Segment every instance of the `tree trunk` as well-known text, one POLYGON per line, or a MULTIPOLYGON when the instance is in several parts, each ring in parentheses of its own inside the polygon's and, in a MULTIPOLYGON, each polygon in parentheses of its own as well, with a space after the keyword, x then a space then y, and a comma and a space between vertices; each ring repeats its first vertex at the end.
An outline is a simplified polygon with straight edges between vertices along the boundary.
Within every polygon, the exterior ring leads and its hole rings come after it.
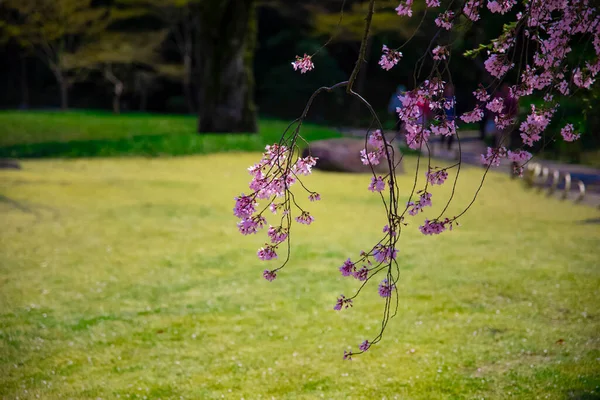
POLYGON ((199 117, 198 132, 256 132, 257 128, 255 105, 253 101, 254 83, 252 66, 253 54, 256 38, 256 21, 254 0, 210 0, 201 3, 199 32, 196 41, 198 60, 202 78, 200 82, 199 97, 199 117))
POLYGON ((183 55, 184 61, 184 66, 183 89, 188 111, 192 115, 195 111, 194 103, 191 89, 191 85, 192 63, 191 50, 183 55))
POLYGON ((145 112, 146 110, 147 105, 148 91, 146 87, 145 87, 141 90, 140 95, 140 111, 145 112))
POLYGON ((20 109, 29 109, 29 92, 28 81, 27 66, 26 57, 21 57, 21 102, 20 109))
POLYGON ((55 74, 60 91, 61 110, 65 111, 68 110, 68 92, 69 86, 67 81, 65 77, 63 76, 62 71, 56 71, 55 74))
POLYGON ((120 103, 121 97, 124 87, 123 83, 119 81, 115 84, 115 86, 113 100, 113 112, 116 114, 120 114, 120 103))

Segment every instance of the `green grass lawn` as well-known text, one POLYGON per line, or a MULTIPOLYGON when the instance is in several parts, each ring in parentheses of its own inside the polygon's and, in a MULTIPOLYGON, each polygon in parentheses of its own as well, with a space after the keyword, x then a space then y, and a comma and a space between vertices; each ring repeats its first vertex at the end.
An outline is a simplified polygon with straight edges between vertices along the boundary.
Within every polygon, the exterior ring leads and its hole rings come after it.
MULTIPOLYGON (((169 115, 136 113, 117 115, 108 112, 92 111, 49 112, 35 111, 0 111, 0 157, 30 158, 51 157, 70 158, 74 157, 149 156, 204 154, 218 152, 261 151, 265 145, 278 141, 289 122, 265 119, 259 120, 259 134, 196 134, 197 117, 189 115, 169 115)), ((305 124, 302 131, 307 140, 323 139, 340 136, 335 130, 311 124, 305 124)))
MULTIPOLYGON (((257 260, 256 249, 265 242, 266 232, 246 238, 238 234, 232 213, 233 197, 245 189, 250 177, 245 170, 259 155, 238 153, 188 157, 24 161, 22 171, 0 171, 0 312, 0 396, 4 399, 66 398, 231 399, 382 399, 597 399, 600 395, 600 227, 598 210, 548 198, 501 174, 492 174, 473 209, 462 219, 460 228, 434 237, 419 234, 416 225, 438 208, 417 218, 403 233, 400 248, 399 315, 390 322, 383 342, 351 362, 341 360, 343 351, 376 334, 382 305, 375 282, 366 289, 353 308, 338 313, 332 309, 337 296, 356 288, 355 281, 341 278, 338 268, 344 260, 371 246, 380 237, 384 218, 377 196, 367 191, 369 176, 317 173, 305 180, 324 200, 309 206, 317 221, 309 227, 295 225, 292 261, 272 284, 260 277, 266 263, 257 260)), ((466 167, 450 216, 469 202, 483 170, 466 167)), ((399 180, 405 196, 413 180, 406 174, 399 180)), ((448 194, 449 186, 433 190, 433 201, 448 194)), ((409 158, 405 168, 414 169, 414 158, 409 158)))

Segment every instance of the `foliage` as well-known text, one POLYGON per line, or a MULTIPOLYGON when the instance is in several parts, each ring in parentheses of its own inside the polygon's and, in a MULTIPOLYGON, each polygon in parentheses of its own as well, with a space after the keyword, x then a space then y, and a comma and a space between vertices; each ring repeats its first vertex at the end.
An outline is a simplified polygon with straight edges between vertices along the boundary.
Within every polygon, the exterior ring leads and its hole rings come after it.
POLYGON ((83 42, 103 32, 110 23, 109 12, 105 7, 92 7, 92 0, 7 0, 0 5, 16 16, 14 21, 7 20, 0 24, 0 35, 6 39, 15 39, 20 45, 33 52, 47 65, 54 75, 61 89, 61 108, 68 108, 67 90, 70 85, 80 77, 76 76, 67 76, 68 67, 65 63, 65 55, 74 53, 83 42))
MULTIPOLYGON (((340 316, 331 308, 330 299, 352 285, 342 279, 334 264, 363 243, 379 237, 380 226, 366 221, 383 221, 376 199, 360 189, 368 176, 315 172, 310 183, 325 194, 323 203, 314 205, 315 225, 297 232, 295 268, 274 286, 255 274, 259 264, 252 251, 263 238, 241 241, 231 223, 231 206, 228 201, 248 177, 238 172, 256 159, 256 153, 167 159, 24 160, 22 171, 0 171, 0 219, 0 269, 3 279, 0 294, 0 396, 8 398, 141 399, 295 398, 416 399, 476 398, 497 399, 536 399, 595 398, 598 394, 599 310, 597 240, 600 233, 595 209, 568 205, 528 190, 503 175, 492 173, 463 227, 451 235, 432 238, 409 231, 403 234, 402 317, 394 319, 386 346, 373 346, 372 355, 343 364, 339 352, 376 330, 380 321, 372 312, 383 300, 372 292, 351 313, 340 316)), ((469 202, 468 193, 478 185, 481 169, 467 168, 457 194, 457 204, 469 202)), ((411 184, 416 158, 406 158, 407 175, 399 177, 403 186, 411 184)))

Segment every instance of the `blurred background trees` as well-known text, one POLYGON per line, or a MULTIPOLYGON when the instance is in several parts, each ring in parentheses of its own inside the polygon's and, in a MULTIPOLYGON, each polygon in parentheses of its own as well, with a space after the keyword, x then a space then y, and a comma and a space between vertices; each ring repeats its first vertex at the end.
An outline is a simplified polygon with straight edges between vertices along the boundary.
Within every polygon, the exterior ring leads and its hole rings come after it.
MULTIPOLYGON (((155 112, 198 114, 198 132, 256 131, 256 114, 281 118, 295 118, 315 88, 345 80, 355 63, 364 22, 365 0, 345 0, 343 19, 340 24, 341 0, 3 0, 0 6, 0 108, 100 108, 124 111, 144 110, 155 112), (303 75, 294 72, 290 65, 296 54, 315 54, 315 70, 303 75)), ((417 1, 413 9, 421 18, 407 19, 396 15, 397 0, 378 0, 369 47, 356 87, 388 122, 387 103, 399 84, 411 89, 418 78, 415 66, 426 50, 437 28, 434 23, 436 12, 425 12, 424 5, 417 1), (397 46, 413 36, 409 45, 402 48, 403 61, 388 73, 378 66, 382 45, 397 46)), ((504 15, 485 13, 485 24, 477 23, 470 29, 455 31, 447 38, 452 47, 451 71, 456 89, 458 113, 472 107, 469 89, 488 78, 483 66, 483 55, 472 58, 462 57, 464 52, 497 36, 508 21, 504 15)), ((597 91, 583 95, 576 93, 563 101, 563 116, 583 132, 580 151, 564 148, 551 139, 557 132, 549 129, 544 151, 576 162, 586 148, 600 148, 599 122, 591 108, 599 100, 597 91)), ((352 103, 341 93, 331 93, 318 98, 308 117, 314 121, 337 125, 364 125, 368 119, 367 112, 358 103, 352 103)), ((574 57, 589 49, 584 44, 573 52, 574 57)), ((426 72, 431 60, 426 56, 421 69, 426 72)), ((520 104, 524 113, 530 104, 520 104)))

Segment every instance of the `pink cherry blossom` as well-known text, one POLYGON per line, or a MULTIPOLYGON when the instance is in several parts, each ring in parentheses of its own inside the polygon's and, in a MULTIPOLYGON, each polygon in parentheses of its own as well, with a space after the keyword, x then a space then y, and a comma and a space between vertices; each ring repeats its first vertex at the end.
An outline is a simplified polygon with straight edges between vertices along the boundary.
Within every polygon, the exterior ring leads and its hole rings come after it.
POLYGON ((499 113, 503 110, 504 106, 504 99, 500 97, 496 97, 491 101, 486 104, 486 108, 491 111, 495 113, 499 113))
POLYGON ((424 225, 420 226, 419 229, 424 235, 432 235, 441 233, 447 229, 452 230, 453 225, 454 221, 449 219, 450 218, 446 218, 442 221, 437 220, 431 221, 427 219, 424 221, 424 225))
POLYGON ((371 182, 368 189, 369 190, 373 192, 380 192, 384 190, 385 188, 385 184, 382 177, 380 176, 376 176, 378 177, 373 177, 371 178, 371 182))
POLYGON ((482 102, 486 102, 489 100, 490 96, 486 90, 482 87, 481 86, 474 92, 473 93, 474 95, 478 101, 482 102))
POLYGON ((424 129, 421 125, 406 123, 406 141, 409 148, 414 149, 420 149, 423 143, 427 142, 431 132, 427 129, 424 129))
POLYGON ((452 21, 454 18, 454 12, 449 10, 442 13, 435 19, 435 23, 437 26, 445 29, 448 30, 452 29, 452 21))
POLYGON ((344 276, 351 276, 354 274, 355 270, 355 266, 352 262, 350 258, 348 258, 339 269, 343 277, 344 276))
POLYGON ((237 224, 239 231, 244 235, 254 234, 258 232, 258 230, 262 228, 266 222, 265 218, 261 216, 256 216, 244 219, 243 219, 237 224))
POLYGON ((465 5, 463 9, 464 14, 472 21, 477 21, 480 19, 479 8, 481 5, 483 0, 468 0, 465 5))
POLYGON ((359 345, 359 350, 364 352, 368 350, 369 349, 371 344, 370 344, 368 340, 366 340, 359 345))
POLYGON ((488 147, 485 155, 481 153, 481 161, 483 165, 492 166, 500 166, 500 162, 502 158, 506 157, 507 151, 505 147, 494 148, 488 147))
POLYGON ((336 304, 333 309, 338 311, 343 308, 347 308, 352 307, 352 299, 347 298, 343 295, 340 295, 337 300, 336 304))
POLYGON ((412 15, 412 6, 413 0, 403 0, 395 10, 396 11, 398 15, 411 17, 412 15))
POLYGON ((309 225, 314 221, 314 217, 311 216, 308 212, 304 211, 303 211, 300 216, 296 217, 295 220, 299 223, 309 225))
POLYGON ((429 184, 434 185, 441 185, 445 182, 448 177, 448 173, 445 168, 441 170, 433 172, 432 173, 430 169, 427 173, 426 171, 426 176, 429 183, 429 184))
POLYGON ((309 156, 304 158, 299 158, 296 163, 293 167, 293 171, 297 174, 300 175, 304 175, 306 176, 312 173, 312 167, 317 164, 316 163, 318 158, 314 158, 314 157, 309 156))
POLYGON ((474 110, 467 112, 462 115, 461 115, 460 119, 467 123, 471 123, 481 121, 483 118, 484 114, 482 109, 478 107, 477 106, 474 110))
POLYGON ((360 151, 361 162, 365 165, 377 165, 380 163, 380 159, 384 156, 384 153, 382 149, 378 149, 375 151, 371 152, 367 152, 367 151, 368 150, 364 149, 360 151))
POLYGON ((280 227, 282 226, 276 227, 270 226, 270 227, 268 231, 268 235, 270 238, 272 243, 277 244, 284 241, 288 236, 288 229, 286 228, 280 227))
POLYGON ((514 162, 521 163, 526 162, 532 158, 532 154, 526 151, 522 150, 510 151, 510 149, 507 153, 507 156, 509 160, 514 162))
POLYGON ((379 65, 385 70, 389 70, 395 66, 401 59, 403 55, 401 52, 391 49, 390 49, 384 44, 382 50, 383 53, 379 62, 379 65))
POLYGON ((384 298, 390 297, 392 293, 392 291, 396 288, 394 284, 393 283, 389 283, 387 278, 380 282, 378 290, 380 296, 384 298))
POLYGON ((384 147, 384 139, 382 134, 380 130, 375 130, 374 132, 370 134, 368 139, 368 143, 378 149, 383 149, 384 147))
POLYGON ((263 276, 266 280, 270 282, 276 279, 277 275, 275 271, 264 270, 263 275, 263 276))
POLYGON ((537 110, 535 105, 531 105, 532 112, 527 116, 526 120, 522 122, 519 128, 521 132, 520 135, 525 145, 532 146, 537 141, 541 139, 541 134, 549 124, 555 109, 545 109, 537 110))
POLYGON ((310 201, 313 202, 321 200, 321 197, 319 193, 313 192, 315 193, 311 193, 308 198, 309 198, 310 201))
POLYGON ((278 257, 275 251, 275 247, 267 244, 265 247, 261 247, 257 252, 258 258, 264 261, 268 261, 269 260, 278 258, 278 257))
POLYGON ((246 196, 242 193, 241 196, 235 198, 236 202, 235 206, 233 210, 236 217, 240 218, 245 219, 251 216, 256 210, 257 202, 250 196, 246 196))
POLYGON ((578 139, 579 139, 580 135, 579 133, 574 133, 574 128, 573 124, 566 124, 561 130, 561 134, 563 138, 566 142, 572 142, 578 139))
POLYGON ((297 56, 296 57, 296 61, 292 62, 293 67, 295 71, 300 70, 302 75, 303 74, 314 69, 314 65, 310 56, 306 54, 305 53, 303 57, 297 56))
POLYGON ((484 63, 486 70, 493 76, 497 78, 502 78, 513 66, 514 68, 514 63, 508 63, 506 59, 496 54, 492 54, 484 63))
POLYGON ((365 281, 368 277, 368 268, 365 266, 364 265, 361 269, 357 270, 353 273, 354 278, 355 278, 360 281, 365 281))
POLYGON ((499 13, 504 14, 507 12, 517 3, 516 0, 489 0, 487 6, 489 10, 493 13, 499 13))
POLYGON ((444 46, 436 46, 432 51, 434 60, 444 60, 448 58, 449 53, 448 49, 444 46))
POLYGON ((373 252, 373 256, 377 262, 382 263, 388 263, 394 259, 396 259, 397 254, 397 250, 391 246, 387 246, 382 244, 379 244, 374 247, 373 252))

